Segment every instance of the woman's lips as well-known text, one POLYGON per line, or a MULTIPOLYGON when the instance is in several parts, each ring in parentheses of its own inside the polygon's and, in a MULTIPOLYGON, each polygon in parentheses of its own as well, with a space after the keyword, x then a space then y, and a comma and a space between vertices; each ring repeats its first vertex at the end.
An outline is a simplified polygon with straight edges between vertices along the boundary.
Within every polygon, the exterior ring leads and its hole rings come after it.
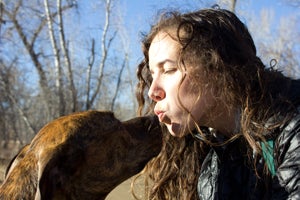
POLYGON ((155 113, 158 117, 160 122, 164 122, 163 121, 165 117, 165 112, 163 111, 155 111, 155 113))

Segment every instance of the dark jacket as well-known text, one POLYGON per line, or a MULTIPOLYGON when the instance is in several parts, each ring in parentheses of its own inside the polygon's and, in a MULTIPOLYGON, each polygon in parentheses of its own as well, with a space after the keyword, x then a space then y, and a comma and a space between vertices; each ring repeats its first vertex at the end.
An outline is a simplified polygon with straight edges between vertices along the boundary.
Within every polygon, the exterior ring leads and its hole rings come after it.
POLYGON ((274 162, 276 173, 273 177, 263 175, 264 165, 265 160, 262 157, 257 164, 257 169, 256 173, 249 163, 249 159, 245 149, 239 140, 233 142, 222 147, 213 147, 208 154, 203 162, 197 188, 200 200, 261 200, 265 199, 280 200, 300 200, 300 113, 286 125, 279 130, 275 139, 274 154, 274 162), (260 179, 256 174, 257 171, 260 179))

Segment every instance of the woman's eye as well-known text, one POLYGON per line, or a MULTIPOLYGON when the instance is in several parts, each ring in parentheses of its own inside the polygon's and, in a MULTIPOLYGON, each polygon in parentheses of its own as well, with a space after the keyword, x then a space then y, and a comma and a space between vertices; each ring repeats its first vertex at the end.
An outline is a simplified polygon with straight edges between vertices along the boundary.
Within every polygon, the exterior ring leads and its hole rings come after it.
POLYGON ((171 74, 176 72, 177 70, 177 68, 169 68, 164 70, 164 74, 171 74))

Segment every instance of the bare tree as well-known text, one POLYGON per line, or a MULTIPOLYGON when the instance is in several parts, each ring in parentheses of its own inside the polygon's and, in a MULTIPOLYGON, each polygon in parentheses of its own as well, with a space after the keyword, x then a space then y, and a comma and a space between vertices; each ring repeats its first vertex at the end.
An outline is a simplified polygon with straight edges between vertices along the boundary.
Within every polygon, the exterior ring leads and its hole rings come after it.
MULTIPOLYGON (((247 18, 247 24, 258 48, 259 55, 264 61, 267 65, 278 68, 283 71, 288 75, 294 77, 300 77, 300 61, 299 57, 300 41, 300 29, 294 28, 295 27, 299 27, 299 22, 300 18, 299 14, 287 16, 283 17, 275 23, 274 22, 275 11, 273 11, 270 9, 262 9, 260 15, 251 15, 251 11, 247 10, 239 10, 238 15, 242 15, 247 18), (270 65, 269 62, 276 60, 276 67, 273 61, 270 65)), ((236 12, 237 3, 239 3, 239 8, 246 4, 246 3, 242 1, 232 0, 219 0, 216 2, 222 6, 226 7, 232 11, 236 12)), ((282 0, 275 3, 284 3, 291 6, 297 8, 300 4, 300 0, 282 0)))
POLYGON ((120 70, 117 77, 117 82, 115 91, 113 96, 110 110, 114 111, 114 108, 115 106, 118 93, 119 89, 120 91, 120 86, 121 82, 122 74, 124 70, 128 64, 128 57, 127 53, 126 53, 120 70))
POLYGON ((249 25, 250 29, 253 34, 256 43, 258 48, 259 55, 267 65, 269 65, 282 71, 287 75, 293 77, 300 77, 300 61, 299 57, 300 41, 300 30, 292 27, 298 27, 299 19, 300 16, 292 15, 283 17, 279 20, 277 20, 277 26, 272 25, 275 19, 274 18, 273 11, 265 9, 260 12, 262 13, 258 16, 252 16, 249 25))
POLYGON ((62 51, 64 62, 67 69, 67 74, 69 85, 69 89, 71 93, 72 99, 72 103, 71 101, 72 106, 71 107, 71 111, 74 112, 78 109, 77 106, 77 90, 75 87, 73 75, 73 71, 70 58, 69 51, 67 45, 66 39, 65 38, 65 34, 63 18, 63 13, 62 2, 61 0, 57 0, 58 18, 59 32, 60 40, 60 44, 62 51))
POLYGON ((111 17, 112 1, 110 0, 105 0, 106 3, 105 8, 105 22, 102 34, 101 43, 101 59, 98 72, 98 76, 96 85, 96 89, 92 92, 93 91, 87 91, 88 94, 92 93, 90 99, 87 99, 86 106, 87 110, 91 108, 91 107, 94 103, 96 98, 99 94, 100 89, 102 84, 104 72, 104 68, 107 60, 108 52, 110 48, 110 46, 115 37, 117 33, 117 31, 114 32, 111 37, 108 38, 108 33, 111 21, 110 22, 111 17))
MULTIPOLYGON (((56 93, 58 97, 58 106, 59 114, 60 116, 65 114, 65 105, 63 89, 62 74, 62 68, 60 64, 61 63, 60 58, 60 54, 59 52, 60 50, 57 44, 57 40, 55 36, 54 30, 53 23, 51 16, 50 6, 49 5, 48 0, 44 0, 44 5, 47 22, 48 26, 48 30, 50 41, 51 41, 52 49, 54 57, 55 69, 55 73, 56 77, 55 84, 57 91, 56 93)), ((58 12, 58 16, 62 13, 58 12)), ((60 3, 58 3, 59 8, 60 7, 60 3)))
MULTIPOLYGON (((25 7, 22 0, 19 0, 13 4, 9 2, 10 4, 7 3, 3 5, 10 5, 8 6, 4 6, 3 13, 8 17, 8 21, 12 23, 12 28, 16 31, 24 46, 28 54, 31 59, 33 65, 36 69, 38 73, 39 80, 39 84, 43 94, 46 107, 47 115, 47 119, 53 118, 53 116, 57 116, 56 111, 56 107, 53 105, 57 105, 54 100, 56 95, 51 92, 53 91, 49 84, 50 82, 45 70, 45 64, 41 60, 41 56, 45 54, 45 51, 38 50, 37 46, 39 46, 37 40, 40 36, 47 23, 48 25, 50 36, 53 51, 55 56, 55 64, 57 71, 58 75, 57 76, 56 87, 59 88, 60 103, 58 103, 60 113, 63 114, 64 106, 63 98, 60 97, 63 93, 62 91, 61 71, 59 57, 58 55, 59 53, 54 36, 52 24, 52 18, 58 15, 58 12, 54 12, 50 13, 49 8, 48 1, 45 0, 46 19, 44 18, 42 13, 34 7, 25 7), (25 20, 18 15, 23 15, 23 13, 29 13, 33 15, 37 22, 32 26, 30 31, 25 25, 27 24, 21 20, 25 20)), ((62 8, 62 10, 70 9, 74 5, 67 5, 62 8)))
MULTIPOLYGON (((57 20, 56 22, 51 15, 53 12, 50 11, 51 8, 49 4, 49 0, 44 0, 45 14, 46 12, 47 20, 49 37, 51 42, 54 59, 56 83, 56 87, 58 100, 58 105, 59 115, 64 115, 67 113, 65 91, 64 86, 63 78, 64 78, 63 70, 64 68, 67 75, 68 84, 67 88, 71 94, 71 101, 67 101, 71 104, 71 111, 74 112, 77 110, 77 91, 75 87, 71 62, 65 34, 63 15, 62 0, 57 0, 56 3, 57 20), (58 37, 55 33, 55 29, 54 25, 58 26, 57 27, 58 37)), ((71 3, 70 6, 74 6, 71 3)))
POLYGON ((22 93, 6 88, 9 84, 1 79, 0 91, 4 94, 0 101, 0 110, 4 116, 0 122, 1 126, 8 130, 5 138, 13 138, 23 140, 29 140, 34 133, 46 123, 56 117, 81 110, 94 109, 116 110, 120 113, 128 113, 127 116, 131 116, 129 107, 122 104, 125 98, 124 93, 129 96, 132 90, 123 85, 129 82, 124 72, 129 67, 129 54, 120 45, 119 25, 113 22, 116 12, 113 12, 115 0, 95 0, 99 16, 101 23, 92 25, 91 29, 87 27, 82 28, 69 22, 71 22, 82 18, 80 9, 76 1, 62 0, 41 0, 26 2, 26 4, 21 0, 10 1, 6 0, 1 0, 1 7, 3 11, 0 17, 2 23, 0 35, 1 41, 1 49, 0 60, 11 62, 15 57, 19 61, 14 65, 18 72, 18 77, 24 77, 23 88, 25 98, 21 98, 22 93), (9 120, 13 122, 13 127, 9 128, 9 120), (78 29, 81 35, 76 35, 78 29), (126 112, 121 112, 125 106, 126 112), (36 81, 39 86, 34 86, 36 81), (9 102, 9 108, 5 107, 9 102), (87 74, 83 78, 82 74, 87 74), (17 137, 13 136, 16 132, 17 137), (100 16, 104 13, 104 17, 100 16))
POLYGON ((223 6, 228 7, 229 10, 233 12, 237 11, 236 10, 236 8, 237 0, 217 0, 216 4, 217 2, 217 4, 222 6, 223 8, 223 6))
POLYGON ((1 98, 0 102, 2 113, 1 111, 2 121, 1 119, 2 125, 1 129, 3 133, 2 137, 7 140, 11 139, 18 140, 22 141, 21 136, 21 130, 19 131, 15 123, 13 123, 20 119, 24 124, 29 132, 27 133, 32 136, 33 136, 35 132, 35 128, 31 122, 30 122, 29 118, 24 110, 25 104, 21 103, 23 99, 22 97, 22 93, 25 92, 23 85, 18 78, 19 73, 15 66, 17 60, 13 60, 11 64, 7 66, 3 61, 0 61, 0 86, 1 98), (16 111, 18 115, 13 114, 16 111))
POLYGON ((86 100, 85 109, 88 110, 90 109, 91 105, 90 99, 91 87, 91 77, 92 69, 95 63, 95 39, 92 39, 91 49, 90 51, 91 54, 88 60, 87 75, 87 79, 86 77, 87 82, 86 87, 86 100))

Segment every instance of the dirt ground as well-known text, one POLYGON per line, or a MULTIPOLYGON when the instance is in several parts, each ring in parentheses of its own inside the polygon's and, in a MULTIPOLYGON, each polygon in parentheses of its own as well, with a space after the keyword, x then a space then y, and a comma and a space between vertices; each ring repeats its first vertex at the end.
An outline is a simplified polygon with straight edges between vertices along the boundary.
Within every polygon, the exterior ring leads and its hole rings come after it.
POLYGON ((106 199, 107 200, 134 200, 134 199, 131 194, 130 189, 131 179, 128 179, 128 180, 124 182, 116 188, 110 193, 106 199))

